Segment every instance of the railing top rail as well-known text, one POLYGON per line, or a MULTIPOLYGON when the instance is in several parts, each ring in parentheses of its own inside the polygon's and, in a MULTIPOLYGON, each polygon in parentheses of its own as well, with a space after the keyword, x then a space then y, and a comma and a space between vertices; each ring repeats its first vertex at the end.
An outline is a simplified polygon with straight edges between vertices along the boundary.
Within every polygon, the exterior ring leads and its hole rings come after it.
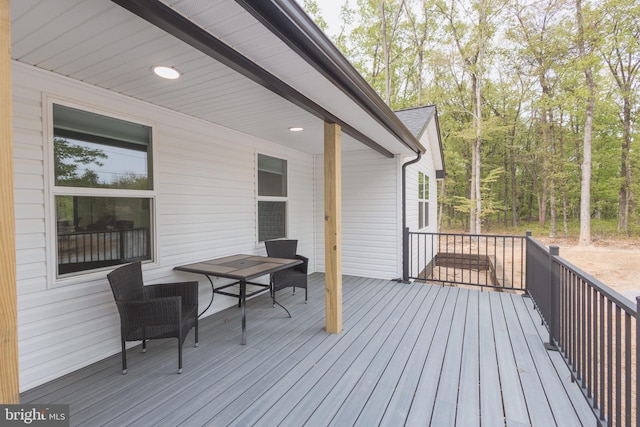
MULTIPOLYGON (((626 311, 629 315, 636 316, 636 307, 633 301, 606 285, 601 281, 572 264, 561 256, 553 256, 555 262, 569 270, 570 270, 580 279, 587 283, 590 287, 594 288, 615 304, 626 311)), ((539 242, 534 237, 529 237, 529 241, 548 253, 548 248, 539 242)))
POLYGON ((544 245, 531 236, 527 236, 528 238, 527 240, 533 244, 535 246, 542 251, 549 252, 549 249, 544 245))
POLYGON ((58 236, 70 236, 77 235, 96 234, 113 233, 117 233, 125 231, 133 231, 148 230, 144 227, 137 227, 135 228, 123 228, 108 230, 82 230, 70 232, 62 233, 58 233, 58 236))
POLYGON ((489 234, 479 234, 457 233, 452 233, 432 232, 410 231, 410 234, 430 235, 451 236, 455 236, 474 237, 493 238, 522 239, 526 237, 525 235, 511 235, 489 234))
POLYGON ((560 256, 553 256, 555 262, 570 270, 579 278, 585 282, 591 287, 594 288, 615 304, 626 311, 629 315, 636 316, 636 308, 634 303, 628 298, 608 286, 599 280, 575 266, 560 256))

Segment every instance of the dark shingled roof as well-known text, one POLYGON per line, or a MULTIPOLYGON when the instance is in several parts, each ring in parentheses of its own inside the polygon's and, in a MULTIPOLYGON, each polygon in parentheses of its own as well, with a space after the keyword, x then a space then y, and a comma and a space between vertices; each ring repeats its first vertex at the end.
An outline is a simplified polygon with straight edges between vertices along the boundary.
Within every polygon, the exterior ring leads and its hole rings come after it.
POLYGON ((397 116, 417 139, 419 139, 424 131, 427 125, 435 115, 436 109, 436 105, 430 105, 426 106, 416 107, 397 111, 395 112, 397 116))

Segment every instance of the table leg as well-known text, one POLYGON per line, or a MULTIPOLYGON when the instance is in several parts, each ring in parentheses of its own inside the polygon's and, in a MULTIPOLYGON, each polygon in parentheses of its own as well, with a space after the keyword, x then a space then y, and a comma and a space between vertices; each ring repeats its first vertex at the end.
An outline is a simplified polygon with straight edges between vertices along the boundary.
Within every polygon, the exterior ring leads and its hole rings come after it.
POLYGON ((246 295, 246 280, 240 280, 240 302, 241 306, 242 326, 242 333, 241 344, 244 345, 246 344, 246 319, 245 315, 246 295))
POLYGON ((211 306, 213 302, 215 292, 215 288, 212 280, 210 276, 205 274, 205 276, 209 281, 211 285, 212 293, 210 301, 207 307, 199 314, 198 313, 198 318, 200 318, 211 306))

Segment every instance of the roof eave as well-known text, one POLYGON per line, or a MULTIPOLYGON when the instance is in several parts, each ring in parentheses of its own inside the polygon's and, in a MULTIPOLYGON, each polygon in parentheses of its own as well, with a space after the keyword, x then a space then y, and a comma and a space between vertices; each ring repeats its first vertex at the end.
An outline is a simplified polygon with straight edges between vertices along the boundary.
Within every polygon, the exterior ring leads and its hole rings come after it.
POLYGON ((237 0, 235 1, 251 14, 326 78, 330 81, 387 130, 401 143, 415 153, 427 151, 404 125, 391 109, 384 102, 367 82, 296 2, 287 0, 267 0, 258 2, 250 0, 237 0))

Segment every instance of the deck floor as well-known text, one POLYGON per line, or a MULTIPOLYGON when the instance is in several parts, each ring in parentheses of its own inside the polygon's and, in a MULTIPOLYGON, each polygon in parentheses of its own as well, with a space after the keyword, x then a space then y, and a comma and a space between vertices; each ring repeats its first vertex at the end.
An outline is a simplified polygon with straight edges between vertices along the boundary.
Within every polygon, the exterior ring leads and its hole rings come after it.
POLYGON ((303 426, 403 426, 512 426, 593 425, 597 422, 558 353, 546 351, 543 345, 544 334, 530 300, 514 294, 423 284, 409 284, 347 276, 343 283, 344 331, 337 335, 324 332, 324 275, 316 273, 310 276, 309 303, 304 305, 303 292, 279 291, 279 298, 294 316, 290 320, 280 307, 273 308, 266 293, 247 303, 247 346, 241 346, 239 309, 233 307, 200 320, 200 346, 194 348, 192 331, 184 346, 184 372, 178 376, 176 340, 150 341, 146 355, 141 353, 139 346, 128 350, 128 375, 121 375, 119 354, 22 394, 22 403, 69 403, 71 425, 200 426, 303 426))

